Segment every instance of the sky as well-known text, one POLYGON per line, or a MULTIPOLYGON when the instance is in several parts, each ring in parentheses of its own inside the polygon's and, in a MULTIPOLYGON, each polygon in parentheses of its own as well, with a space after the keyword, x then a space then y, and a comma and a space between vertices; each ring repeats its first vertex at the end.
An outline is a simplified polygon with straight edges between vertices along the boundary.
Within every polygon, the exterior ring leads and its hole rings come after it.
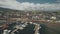
POLYGON ((30 2, 35 3, 58 3, 56 1, 58 0, 18 0, 16 1, 23 2, 29 2, 32 3, 30 2))
POLYGON ((0 0, 0 7, 13 9, 20 10, 27 10, 31 11, 32 10, 37 10, 50 11, 54 11, 59 10, 60 12, 60 0, 0 0))

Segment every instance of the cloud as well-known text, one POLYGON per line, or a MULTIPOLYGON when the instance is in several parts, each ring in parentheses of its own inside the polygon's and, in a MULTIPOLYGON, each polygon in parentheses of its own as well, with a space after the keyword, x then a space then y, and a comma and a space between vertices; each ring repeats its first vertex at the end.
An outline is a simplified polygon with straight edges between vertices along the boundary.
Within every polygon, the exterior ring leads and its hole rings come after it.
POLYGON ((46 3, 42 4, 38 3, 34 4, 36 3, 23 2, 21 3, 15 0, 0 0, 0 7, 8 8, 12 9, 23 10, 30 10, 28 11, 33 10, 40 10, 47 11, 51 11, 60 10, 60 4, 54 4, 46 3))

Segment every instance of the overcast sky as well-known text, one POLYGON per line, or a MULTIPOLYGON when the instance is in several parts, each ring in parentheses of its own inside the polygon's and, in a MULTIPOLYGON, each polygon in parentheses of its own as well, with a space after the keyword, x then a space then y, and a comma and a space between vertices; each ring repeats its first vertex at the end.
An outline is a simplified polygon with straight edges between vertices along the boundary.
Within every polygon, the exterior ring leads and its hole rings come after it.
POLYGON ((22 10, 38 10, 51 11, 60 10, 60 0, 0 0, 0 7, 13 9, 22 10))

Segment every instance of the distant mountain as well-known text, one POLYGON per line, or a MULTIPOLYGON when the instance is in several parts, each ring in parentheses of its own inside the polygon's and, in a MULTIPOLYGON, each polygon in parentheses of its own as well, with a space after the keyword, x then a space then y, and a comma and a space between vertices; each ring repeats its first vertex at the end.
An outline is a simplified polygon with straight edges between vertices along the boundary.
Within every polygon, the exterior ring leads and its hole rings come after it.
MULTIPOLYGON (((5 8, 0 7, 0 12, 3 11, 3 12, 10 11, 26 11, 27 12, 29 10, 17 10, 13 9, 5 8)), ((42 11, 38 10, 33 10, 31 11, 43 12, 60 12, 59 10, 55 11, 44 11, 40 10, 42 11)))
POLYGON ((4 8, 0 7, 0 11, 15 11, 13 10, 8 8, 4 8))

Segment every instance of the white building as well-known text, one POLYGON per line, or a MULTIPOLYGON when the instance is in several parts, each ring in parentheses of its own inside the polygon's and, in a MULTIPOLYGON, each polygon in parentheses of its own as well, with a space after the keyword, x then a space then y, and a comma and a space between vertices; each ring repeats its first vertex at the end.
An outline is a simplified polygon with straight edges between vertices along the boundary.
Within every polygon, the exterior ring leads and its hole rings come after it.
POLYGON ((57 17, 53 16, 49 19, 57 19, 55 18, 57 17))

